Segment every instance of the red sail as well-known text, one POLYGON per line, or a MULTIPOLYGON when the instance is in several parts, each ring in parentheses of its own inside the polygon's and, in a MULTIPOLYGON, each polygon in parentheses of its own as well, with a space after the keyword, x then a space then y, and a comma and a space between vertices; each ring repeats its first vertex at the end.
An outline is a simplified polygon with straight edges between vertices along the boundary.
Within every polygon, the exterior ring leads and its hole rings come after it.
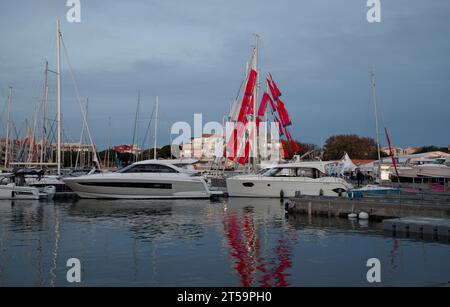
POLYGON ((246 143, 243 156, 239 157, 238 159, 238 163, 242 165, 246 164, 248 160, 249 155, 250 143, 248 140, 247 143, 246 143))
POLYGON ((254 96, 251 96, 250 104, 249 104, 247 112, 247 115, 251 115, 253 118, 254 112, 254 107, 255 103, 254 103, 255 101, 254 96))
POLYGON ((250 72, 247 83, 245 91, 245 95, 249 96, 253 95, 254 88, 256 84, 257 74, 257 72, 256 71, 252 69, 250 72))
POLYGON ((237 148, 237 131, 235 128, 232 132, 232 134, 229 139, 226 147, 227 157, 229 160, 233 161, 236 156, 237 148))
POLYGON ((248 109, 250 101, 250 97, 248 96, 244 96, 243 99, 237 120, 239 122, 243 122, 246 120, 246 116, 248 113, 248 109))
POLYGON ((248 114, 253 114, 252 104, 254 103, 252 98, 253 96, 254 89, 256 84, 257 73, 255 70, 251 70, 249 77, 247 81, 246 88, 243 96, 243 100, 241 106, 238 117, 238 122, 244 122, 244 117, 245 119, 248 114))
POLYGON ((277 103, 277 109, 280 119, 281 122, 284 127, 291 125, 291 121, 288 113, 283 102, 282 102, 280 98, 277 103))
POLYGON ((385 128, 385 133, 388 144, 389 150, 393 165, 394 165, 395 173, 396 171, 396 175, 398 178, 398 172, 396 162, 392 151, 390 139, 388 133, 387 128, 385 128))

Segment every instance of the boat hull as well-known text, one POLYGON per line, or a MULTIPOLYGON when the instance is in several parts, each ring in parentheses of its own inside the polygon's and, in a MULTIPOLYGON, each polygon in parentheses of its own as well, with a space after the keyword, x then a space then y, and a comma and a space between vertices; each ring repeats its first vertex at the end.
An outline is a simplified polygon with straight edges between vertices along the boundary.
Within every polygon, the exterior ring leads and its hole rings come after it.
POLYGON ((7 185, 3 186, 0 186, 0 199, 5 200, 12 200, 16 199, 25 200, 39 200, 40 198, 40 193, 38 189, 36 188, 28 187, 12 186, 7 185))
POLYGON ((238 176, 227 179, 227 188, 229 196, 234 197, 257 197, 272 198, 289 197, 295 197, 301 195, 309 196, 346 197, 346 191, 350 190, 352 187, 342 179, 332 177, 315 179, 303 177, 283 178, 279 178, 259 176, 255 177, 238 176))
POLYGON ((64 179, 64 181, 79 197, 84 198, 119 199, 162 199, 185 198, 209 198, 211 194, 205 182, 200 178, 191 178, 183 180, 179 180, 159 178, 154 179, 138 178, 131 179, 119 178, 89 178, 89 176, 64 179))

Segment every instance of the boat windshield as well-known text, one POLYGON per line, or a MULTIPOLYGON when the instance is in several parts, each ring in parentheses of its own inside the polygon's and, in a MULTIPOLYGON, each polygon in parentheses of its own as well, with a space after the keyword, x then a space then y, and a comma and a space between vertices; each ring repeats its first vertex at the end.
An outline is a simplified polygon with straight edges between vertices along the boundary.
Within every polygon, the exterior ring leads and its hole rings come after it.
POLYGON ((326 175, 325 174, 314 168, 304 168, 300 167, 296 168, 292 167, 289 168, 275 167, 264 173, 263 176, 268 177, 299 177, 318 178, 323 177, 326 175))
POLYGON ((128 166, 118 171, 118 173, 178 173, 178 171, 168 166, 159 164, 135 164, 128 166))

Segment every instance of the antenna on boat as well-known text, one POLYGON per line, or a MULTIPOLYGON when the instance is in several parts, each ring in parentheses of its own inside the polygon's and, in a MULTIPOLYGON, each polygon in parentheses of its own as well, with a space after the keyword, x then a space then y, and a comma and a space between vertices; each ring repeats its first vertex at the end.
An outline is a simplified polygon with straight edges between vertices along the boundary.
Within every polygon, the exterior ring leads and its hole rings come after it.
POLYGON ((376 94, 376 87, 375 76, 373 68, 370 72, 371 81, 372 97, 374 105, 375 118, 376 136, 377 147, 378 159, 379 163, 378 164, 378 175, 380 181, 381 177, 381 163, 380 142, 379 126, 378 121, 378 110, 376 94))
POLYGON ((155 124, 154 141, 154 160, 157 160, 157 136, 158 122, 158 118, 159 100, 159 96, 156 96, 155 109, 155 124))

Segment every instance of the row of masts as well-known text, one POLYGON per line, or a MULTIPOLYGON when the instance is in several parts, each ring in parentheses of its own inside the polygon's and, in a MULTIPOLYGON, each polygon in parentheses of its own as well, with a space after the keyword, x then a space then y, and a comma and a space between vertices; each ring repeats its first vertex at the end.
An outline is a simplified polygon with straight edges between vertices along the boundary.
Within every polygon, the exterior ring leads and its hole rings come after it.
MULTIPOLYGON (((56 151, 57 159, 56 158, 57 174, 61 175, 61 51, 61 41, 60 20, 58 19, 56 23, 56 49, 57 69, 55 73, 57 77, 57 122, 57 147, 56 151)), ((10 142, 11 120, 12 98, 12 86, 10 86, 8 92, 7 114, 5 154, 4 165, 5 169, 9 168, 12 160, 10 156, 11 146, 10 142)), ((42 141, 40 151, 40 164, 44 164, 49 165, 54 163, 44 163, 45 138, 46 106, 48 99, 48 72, 51 72, 48 68, 48 63, 46 60, 45 72, 44 92, 42 102, 43 113, 42 136, 42 141)), ((37 108, 36 110, 32 134, 30 148, 27 162, 30 163, 32 152, 33 154, 34 138, 36 129, 37 117, 37 108)))
MULTIPOLYGON (((61 107, 61 47, 63 46, 60 19, 56 20, 56 71, 49 70, 48 61, 45 62, 45 75, 42 99, 40 105, 36 106, 33 124, 29 134, 27 134, 28 148, 27 158, 20 159, 23 162, 13 162, 14 150, 20 153, 23 149, 16 150, 17 140, 12 140, 11 135, 12 124, 11 116, 13 96, 13 87, 9 86, 8 90, 6 135, 5 144, 4 169, 9 169, 13 166, 56 166, 56 172, 60 176, 63 165, 62 158, 68 144, 64 144, 63 148, 62 112, 61 107), (56 149, 51 144, 51 140, 47 138, 47 106, 49 98, 49 81, 48 72, 56 74, 56 120, 56 138, 53 128, 51 132, 56 139, 56 149), (39 110, 42 111, 41 141, 36 143, 39 110), (46 157, 46 151, 50 149, 51 154, 46 157), (54 152, 56 156, 56 162, 54 162, 54 152)), ((75 168, 82 166, 86 160, 94 163, 96 167, 100 167, 95 146, 88 126, 87 119, 89 100, 87 100, 85 108, 80 104, 83 120, 80 138, 80 147, 76 154, 75 168), (82 146, 85 135, 89 138, 91 145, 86 159, 86 150, 82 146)), ((155 108, 154 139, 153 158, 157 159, 157 136, 156 132, 158 128, 159 97, 156 97, 155 108)), ((108 149, 104 161, 106 166, 109 167, 110 161, 111 139, 109 138, 108 149)), ((140 101, 140 91, 138 97, 138 109, 136 110, 135 129, 133 135, 133 146, 135 143, 136 137, 137 119, 140 101)), ((111 117, 108 120, 109 129, 111 129, 111 117)), ((70 156, 70 163, 72 168, 72 156, 70 156)), ((79 100, 78 90, 76 88, 77 98, 79 100)), ((72 70, 70 70, 73 79, 74 78, 72 70)))

